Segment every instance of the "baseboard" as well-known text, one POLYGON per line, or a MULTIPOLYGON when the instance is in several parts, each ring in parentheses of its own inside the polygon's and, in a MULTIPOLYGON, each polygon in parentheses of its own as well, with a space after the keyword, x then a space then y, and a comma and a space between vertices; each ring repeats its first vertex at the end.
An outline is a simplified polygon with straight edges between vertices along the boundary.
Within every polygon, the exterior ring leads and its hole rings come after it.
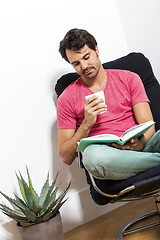
POLYGON ((94 203, 89 193, 89 191, 88 187, 87 187, 78 192, 73 192, 75 193, 70 194, 69 198, 65 204, 62 208, 61 213, 63 224, 64 232, 67 232, 96 218, 119 207, 125 204, 126 203, 120 203, 108 204, 104 206, 100 206, 94 203))

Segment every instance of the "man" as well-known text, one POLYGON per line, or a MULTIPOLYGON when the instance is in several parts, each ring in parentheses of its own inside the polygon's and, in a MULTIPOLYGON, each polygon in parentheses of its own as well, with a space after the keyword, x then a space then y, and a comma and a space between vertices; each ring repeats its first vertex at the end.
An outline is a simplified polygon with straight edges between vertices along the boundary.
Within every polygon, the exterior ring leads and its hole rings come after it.
MULTIPOLYGON (((123 70, 106 70, 103 68, 99 58, 99 51, 96 40, 91 34, 84 30, 80 29, 71 29, 65 36, 61 42, 59 50, 63 58, 71 64, 75 70, 81 77, 67 88, 58 99, 57 107, 58 127, 58 134, 59 152, 63 162, 70 165, 74 161, 76 154, 77 143, 81 138, 106 133, 115 134, 119 136, 129 128, 136 125, 153 119, 148 100, 142 82, 137 74, 123 70), (104 91, 106 104, 98 104, 103 102, 103 98, 99 100, 97 96, 92 96, 86 101, 84 97, 102 90, 104 91)), ((115 144, 108 146, 104 144, 94 144, 87 147, 84 152, 83 163, 86 169, 99 179, 115 179, 113 180, 125 179, 135 175, 138 173, 157 165, 160 164, 160 141, 159 132, 156 133, 153 125, 141 138, 132 138, 129 142, 122 146, 115 144)))

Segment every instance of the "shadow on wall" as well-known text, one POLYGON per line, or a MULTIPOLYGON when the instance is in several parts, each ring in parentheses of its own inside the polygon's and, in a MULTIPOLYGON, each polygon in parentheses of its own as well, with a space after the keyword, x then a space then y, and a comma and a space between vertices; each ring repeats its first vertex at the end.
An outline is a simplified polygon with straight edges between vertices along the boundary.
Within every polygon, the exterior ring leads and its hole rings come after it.
MULTIPOLYGON (((52 169, 53 175, 54 177, 59 170, 59 175, 58 179, 63 183, 60 186, 60 191, 64 189, 67 185, 70 180, 71 180, 71 186, 68 195, 71 193, 75 193, 72 195, 76 195, 76 198, 75 196, 69 197, 69 198, 63 207, 62 211, 64 215, 63 218, 63 224, 65 229, 68 226, 74 226, 75 222, 74 216, 73 219, 73 223, 72 221, 72 217, 70 218, 64 216, 68 213, 64 210, 70 209, 72 205, 72 210, 74 213, 73 209, 75 206, 75 212, 79 211, 80 209, 81 213, 80 214, 83 220, 84 211, 85 210, 84 204, 81 200, 80 193, 87 190, 89 192, 87 183, 86 182, 86 178, 83 169, 79 168, 76 160, 73 162, 71 166, 69 166, 63 163, 60 158, 58 151, 57 126, 57 121, 55 121, 52 126, 52 137, 51 135, 52 141, 52 154, 53 158, 52 162, 53 166, 52 169), (73 205, 72 201, 75 200, 73 205)), ((56 108, 57 97, 56 99, 56 94, 54 91, 53 100, 56 108)))
POLYGON ((60 186, 60 191, 64 190, 70 180, 71 180, 71 186, 68 194, 69 198, 66 202, 62 208, 60 212, 61 212, 62 219, 64 232, 67 232, 95 218, 95 216, 99 216, 106 212, 106 206, 99 206, 95 204, 90 195, 88 185, 86 181, 86 177, 83 169, 79 168, 77 163, 75 159, 71 166, 67 166, 67 165, 61 162, 58 152, 57 134, 57 127, 56 123, 54 123, 52 129, 53 154, 53 176, 54 174, 54 177, 58 170, 59 171, 59 175, 58 179, 63 182, 60 186))
MULTIPOLYGON (((72 181, 70 189, 71 192, 79 192, 83 189, 87 187, 84 171, 78 167, 78 165, 76 161, 71 165, 73 166, 68 166, 65 164, 61 162, 58 151, 57 127, 57 120, 53 123, 51 135, 52 153, 52 170, 53 176, 54 178, 56 174, 59 170, 59 175, 57 180, 57 184, 61 183, 60 187, 60 191, 63 191, 68 184, 71 179, 72 181)), ((18 230, 16 226, 16 222, 11 220, 11 221, 3 223, 2 219, 0 215, 0 226, 3 230, 4 231, 0 233, 0 239, 11 240, 21 240, 18 230)), ((66 214, 66 208, 64 215, 63 222, 64 226, 69 226, 69 228, 74 225, 74 219, 70 221, 70 220, 67 215, 68 210, 66 214)), ((79 194, 77 193, 78 200, 77 201, 80 206, 82 216, 83 216, 83 206, 82 206, 80 198, 78 196, 79 194)), ((67 206, 69 206, 69 210, 70 209, 72 204, 71 201, 69 205, 64 204, 62 211, 67 206)), ((54 98, 55 108, 56 106, 56 97, 54 93, 54 98)), ((70 197, 66 203, 69 204, 67 203, 71 198, 70 197)), ((75 203, 75 207, 76 209, 76 205, 75 203)))
POLYGON ((6 223, 5 223, 1 225, 4 229, 5 231, 6 229, 7 234, 5 236, 5 240, 21 240, 21 239, 20 235, 16 226, 16 222, 15 221, 11 221, 6 223))
MULTIPOLYGON (((62 219, 64 228, 64 232, 68 231, 89 220, 95 218, 95 215, 99 215, 99 213, 106 207, 97 206, 93 201, 90 196, 88 186, 86 182, 86 177, 83 169, 79 168, 76 159, 71 166, 69 166, 61 162, 58 151, 57 127, 57 122, 55 121, 52 126, 51 136, 52 152, 52 168, 53 178, 59 170, 59 176, 56 183, 63 182, 60 186, 60 191, 64 190, 64 189, 68 184, 71 179, 72 181, 70 189, 68 194, 69 198, 65 204, 62 208, 62 219), (69 214, 72 212, 77 214, 69 214), (91 211, 92 208, 95 211, 91 211)), ((0 235, 0 239, 11 240, 21 240, 15 221, 12 221, 3 223, 0 217, 0 226, 4 231, 0 235)), ((56 107, 56 97, 54 92, 54 103, 56 107)))
MULTIPOLYGON (((53 124, 52 129, 52 137, 51 135, 52 141, 52 148, 53 162, 52 160, 53 166, 53 175, 55 176, 58 170, 59 172, 59 178, 62 182, 62 187, 67 185, 70 180, 72 180, 71 189, 81 190, 82 188, 86 188, 87 186, 85 177, 84 172, 83 170, 79 168, 76 159, 74 162, 71 166, 69 166, 63 163, 60 158, 58 151, 58 147, 57 128, 57 122, 56 120, 53 124)), ((55 108, 56 106, 56 97, 54 93, 54 98, 55 108)))

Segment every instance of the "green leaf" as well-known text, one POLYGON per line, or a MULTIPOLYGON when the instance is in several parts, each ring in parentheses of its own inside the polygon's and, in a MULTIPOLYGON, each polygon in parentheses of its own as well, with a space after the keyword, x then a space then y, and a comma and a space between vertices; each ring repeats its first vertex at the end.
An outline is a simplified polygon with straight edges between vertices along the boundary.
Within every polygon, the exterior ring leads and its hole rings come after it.
POLYGON ((24 212, 24 208, 20 206, 18 201, 9 197, 3 193, 1 191, 0 194, 4 196, 11 204, 11 205, 15 205, 17 208, 23 212, 24 212))
MULTIPOLYGON (((52 201, 51 205, 47 208, 49 209, 46 209, 45 213, 47 213, 51 211, 52 211, 52 209, 58 204, 56 203, 60 203, 62 201, 66 194, 70 186, 71 182, 70 181, 67 187, 60 195, 55 201, 52 201)), ((43 218, 43 215, 42 216, 43 218)))
MULTIPOLYGON (((50 187, 46 196, 46 198, 42 207, 42 211, 46 209, 48 205, 51 201, 52 200, 53 202, 53 199, 51 199, 52 191, 54 189, 55 185, 58 175, 58 173, 57 173, 55 178, 50 187)), ((53 198, 55 193, 56 195, 56 193, 58 189, 57 188, 59 187, 56 187, 56 190, 55 188, 53 196, 52 196, 53 198)))
POLYGON ((26 215, 29 221, 35 222, 36 221, 36 217, 37 217, 35 213, 33 212, 28 208, 26 208, 26 215))
POLYGON ((30 209, 32 205, 32 204, 35 200, 34 195, 33 196, 32 192, 27 184, 23 178, 21 174, 20 174, 22 185, 23 183, 23 187, 26 199, 26 204, 27 204, 30 209))
POLYGON ((30 222, 22 221, 18 222, 20 223, 22 227, 28 227, 34 225, 36 224, 32 222, 33 223, 30 222))
POLYGON ((42 219, 44 222, 48 220, 52 217, 53 213, 52 215, 52 211, 44 215, 42 219))
POLYGON ((50 196, 46 199, 45 203, 44 203, 40 213, 40 215, 43 215, 48 207, 55 201, 57 192, 58 191, 58 187, 57 187, 50 196))
POLYGON ((59 186, 57 187, 56 188, 52 193, 50 196, 50 200, 54 201, 56 198, 57 193, 59 188, 59 186))
POLYGON ((40 213, 41 209, 41 206, 39 204, 35 204, 35 202, 33 202, 31 208, 32 211, 36 214, 40 213))
POLYGON ((42 208, 43 205, 45 200, 50 187, 49 184, 49 174, 48 172, 47 178, 44 184, 44 186, 43 186, 40 194, 39 203, 42 208))
MULTIPOLYGON (((10 203, 14 210, 15 210, 19 211, 20 209, 18 208, 22 206, 20 205, 18 199, 14 199, 17 201, 18 207, 12 203, 10 201, 10 203)), ((25 208, 23 207, 22 207, 23 209, 25 208)))
POLYGON ((15 194, 14 193, 18 206, 19 206, 23 209, 25 210, 26 206, 27 206, 25 202, 15 194))
POLYGON ((38 203, 39 196, 38 195, 34 189, 32 183, 28 169, 27 167, 27 171, 28 179, 29 187, 34 197, 36 203, 38 203))
POLYGON ((9 201, 9 202, 13 207, 13 209, 10 208, 3 204, 0 204, 0 209, 4 214, 18 222, 23 226, 29 226, 40 223, 47 220, 52 217, 53 213, 54 213, 59 210, 59 208, 63 205, 66 200, 64 202, 63 200, 70 186, 71 181, 65 190, 59 195, 57 199, 56 198, 56 197, 59 187, 60 186, 56 187, 56 181, 58 176, 58 172, 52 183, 50 187, 49 182, 49 174, 48 172, 47 178, 43 186, 39 197, 33 187, 28 169, 27 168, 28 181, 28 185, 27 183, 22 176, 20 172, 19 171, 19 176, 16 174, 21 194, 23 198, 23 199, 19 198, 15 193, 15 199, 9 197, 0 191, 0 194, 9 201))
POLYGON ((65 196, 66 195, 68 190, 69 190, 71 184, 71 180, 65 190, 61 193, 57 199, 57 201, 62 201, 62 200, 65 196))
POLYGON ((19 219, 23 219, 26 220, 27 219, 25 215, 20 212, 18 212, 6 206, 7 205, 0 204, 0 210, 4 211, 2 212, 5 213, 9 216, 15 217, 19 219))
POLYGON ((27 218, 26 219, 26 220, 21 219, 16 217, 14 217, 10 215, 5 212, 2 212, 9 217, 17 222, 21 222, 19 221, 28 223, 27 218))
POLYGON ((25 202, 27 203, 27 199, 26 198, 23 184, 21 180, 17 174, 16 172, 16 175, 18 182, 21 194, 25 202))
POLYGON ((58 212, 58 211, 62 206, 68 199, 68 198, 63 201, 64 202, 59 202, 56 206, 52 211, 53 215, 58 212))

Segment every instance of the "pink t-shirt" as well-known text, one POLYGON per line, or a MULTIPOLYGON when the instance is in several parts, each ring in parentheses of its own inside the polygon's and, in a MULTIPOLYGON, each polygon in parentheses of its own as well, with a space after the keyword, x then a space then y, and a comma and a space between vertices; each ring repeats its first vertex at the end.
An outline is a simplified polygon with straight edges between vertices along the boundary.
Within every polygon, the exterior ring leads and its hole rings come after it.
MULTIPOLYGON (((96 122, 91 129, 89 136, 109 133, 110 134, 114 134, 120 137, 122 133, 131 127, 137 124, 133 114, 133 106, 140 102, 149 102, 148 98, 145 92, 143 84, 139 76, 132 72, 124 70, 111 70, 106 70, 107 74, 107 83, 104 91, 107 108, 106 112, 98 115, 96 122)), ((84 106, 86 101, 85 96, 94 93, 84 84, 82 76, 80 78, 66 88, 63 92, 58 99, 57 106, 57 117, 58 121, 57 125, 59 129, 78 129, 82 122, 84 118, 84 106)))

